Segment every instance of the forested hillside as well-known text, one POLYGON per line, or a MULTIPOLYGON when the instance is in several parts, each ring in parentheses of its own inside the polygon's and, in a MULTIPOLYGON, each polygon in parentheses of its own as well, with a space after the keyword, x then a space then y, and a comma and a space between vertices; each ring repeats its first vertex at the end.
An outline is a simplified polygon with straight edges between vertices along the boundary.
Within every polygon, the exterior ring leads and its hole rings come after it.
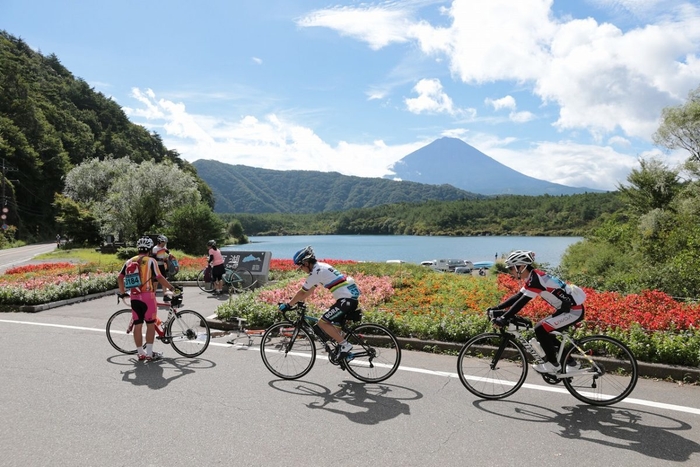
MULTIPOLYGON (((130 122, 118 104, 92 88, 84 80, 77 78, 63 66, 55 55, 44 56, 34 51, 22 40, 0 30, 0 162, 4 167, 4 204, 8 209, 7 223, 16 228, 17 237, 26 240, 41 240, 55 237, 55 220, 54 195, 63 191, 65 175, 76 165, 90 158, 103 159, 110 155, 116 158, 127 157, 135 162, 148 161, 160 162, 169 160, 184 170, 196 176, 196 171, 192 165, 180 158, 177 152, 166 148, 158 135, 130 122)), ((213 202, 211 190, 199 179, 199 190, 210 206, 213 202)))
POLYGON ((211 160, 198 160, 193 163, 202 179, 208 183, 214 194, 216 202, 215 213, 310 213, 370 207, 386 204, 406 202, 420 202, 428 200, 450 201, 464 199, 475 199, 484 197, 447 185, 431 185, 374 178, 365 178, 318 171, 282 171, 227 164, 211 160))
POLYGON ((366 209, 354 209, 342 212, 328 212, 317 214, 294 215, 286 214, 236 214, 247 235, 320 234, 378 234, 411 235, 583 235, 624 208, 618 192, 606 193, 593 193, 563 196, 506 196, 482 199, 443 202, 431 201, 413 204, 405 203, 380 206, 366 209))

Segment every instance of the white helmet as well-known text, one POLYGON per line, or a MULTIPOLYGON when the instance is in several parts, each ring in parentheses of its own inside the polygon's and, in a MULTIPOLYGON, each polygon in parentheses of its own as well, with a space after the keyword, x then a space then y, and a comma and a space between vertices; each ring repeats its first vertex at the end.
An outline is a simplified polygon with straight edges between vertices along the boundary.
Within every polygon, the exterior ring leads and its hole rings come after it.
POLYGON ((144 249, 149 250, 153 248, 153 242, 151 238, 146 236, 144 236, 139 239, 136 243, 136 247, 140 250, 144 249))
POLYGON ((161 243, 167 243, 168 241, 167 237, 164 235, 159 235, 157 238, 158 242, 161 243))
POLYGON ((534 261, 535 257, 535 253, 531 251, 519 250, 514 250, 508 257, 505 261, 505 265, 510 268, 511 267, 521 265, 531 265, 534 261))

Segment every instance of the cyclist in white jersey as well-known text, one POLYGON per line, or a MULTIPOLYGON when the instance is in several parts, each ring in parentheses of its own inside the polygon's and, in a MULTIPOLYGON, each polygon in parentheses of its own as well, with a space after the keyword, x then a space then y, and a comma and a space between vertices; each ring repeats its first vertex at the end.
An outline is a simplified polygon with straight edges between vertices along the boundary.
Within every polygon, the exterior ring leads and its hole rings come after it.
MULTIPOLYGON (((538 373, 556 373, 561 371, 561 365, 557 362, 556 353, 557 339, 549 333, 554 330, 560 330, 570 326, 582 320, 584 316, 584 303, 586 295, 582 289, 574 285, 565 283, 560 279, 533 267, 535 253, 531 251, 516 250, 509 255, 505 262, 511 274, 518 280, 527 273, 523 287, 515 294, 492 309, 497 310, 507 310, 503 315, 492 320, 494 325, 500 327, 504 326, 510 318, 516 314, 532 299, 540 296, 556 310, 552 315, 538 322, 534 328, 537 339, 545 353, 545 363, 532 366, 538 373)), ((571 364, 567 361, 567 367, 571 364)))
POLYGON ((284 311, 298 302, 305 301, 313 292, 316 286, 321 285, 331 292, 336 301, 318 322, 320 328, 329 336, 340 344, 339 355, 345 358, 351 358, 350 352, 352 347, 332 323, 344 321, 348 316, 352 316, 358 308, 358 299, 360 295, 360 291, 353 279, 337 270, 329 264, 317 261, 312 246, 308 246, 294 254, 293 263, 309 275, 302 287, 288 303, 279 305, 280 310, 284 311))

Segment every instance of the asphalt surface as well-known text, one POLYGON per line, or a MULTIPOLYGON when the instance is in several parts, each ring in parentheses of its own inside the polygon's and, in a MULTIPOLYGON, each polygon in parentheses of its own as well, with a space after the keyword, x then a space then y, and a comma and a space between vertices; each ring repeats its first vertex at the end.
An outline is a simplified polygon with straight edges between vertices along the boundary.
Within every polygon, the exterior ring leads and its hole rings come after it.
MULTIPOLYGON (((483 465, 504 466, 581 464, 665 466, 677 464, 700 465, 700 387, 643 379, 629 398, 616 406, 598 408, 581 404, 560 386, 550 386, 531 373, 525 386, 510 398, 496 402, 476 399, 458 382, 455 356, 404 351, 400 370, 383 384, 362 384, 320 358, 310 373, 299 381, 283 381, 270 374, 261 362, 257 339, 250 348, 245 340, 236 345, 227 344, 232 335, 216 337, 201 358, 183 359, 170 348, 156 343, 166 356, 162 361, 145 363, 115 351, 105 339, 104 326, 109 316, 120 307, 113 295, 49 309, 36 313, 7 313, 0 316, 0 353, 4 356, 0 381, 0 466, 32 465, 68 466, 121 465, 174 466, 187 465, 294 466, 321 463, 394 466, 446 466, 483 465)), ((207 316, 224 300, 187 286, 183 306, 207 316)))

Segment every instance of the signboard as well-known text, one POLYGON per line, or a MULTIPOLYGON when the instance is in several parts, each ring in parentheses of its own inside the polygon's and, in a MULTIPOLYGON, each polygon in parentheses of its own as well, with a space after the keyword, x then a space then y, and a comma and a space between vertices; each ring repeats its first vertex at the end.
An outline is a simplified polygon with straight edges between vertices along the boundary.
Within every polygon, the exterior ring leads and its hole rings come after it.
POLYGON ((2 224, 2 229, 5 230, 7 230, 9 227, 9 225, 5 223, 2 224))
POLYGON ((271 251, 251 251, 227 249, 226 247, 221 247, 221 253, 224 259, 224 263, 227 268, 238 269, 244 269, 249 270, 260 285, 266 284, 269 272, 271 256, 271 251))

